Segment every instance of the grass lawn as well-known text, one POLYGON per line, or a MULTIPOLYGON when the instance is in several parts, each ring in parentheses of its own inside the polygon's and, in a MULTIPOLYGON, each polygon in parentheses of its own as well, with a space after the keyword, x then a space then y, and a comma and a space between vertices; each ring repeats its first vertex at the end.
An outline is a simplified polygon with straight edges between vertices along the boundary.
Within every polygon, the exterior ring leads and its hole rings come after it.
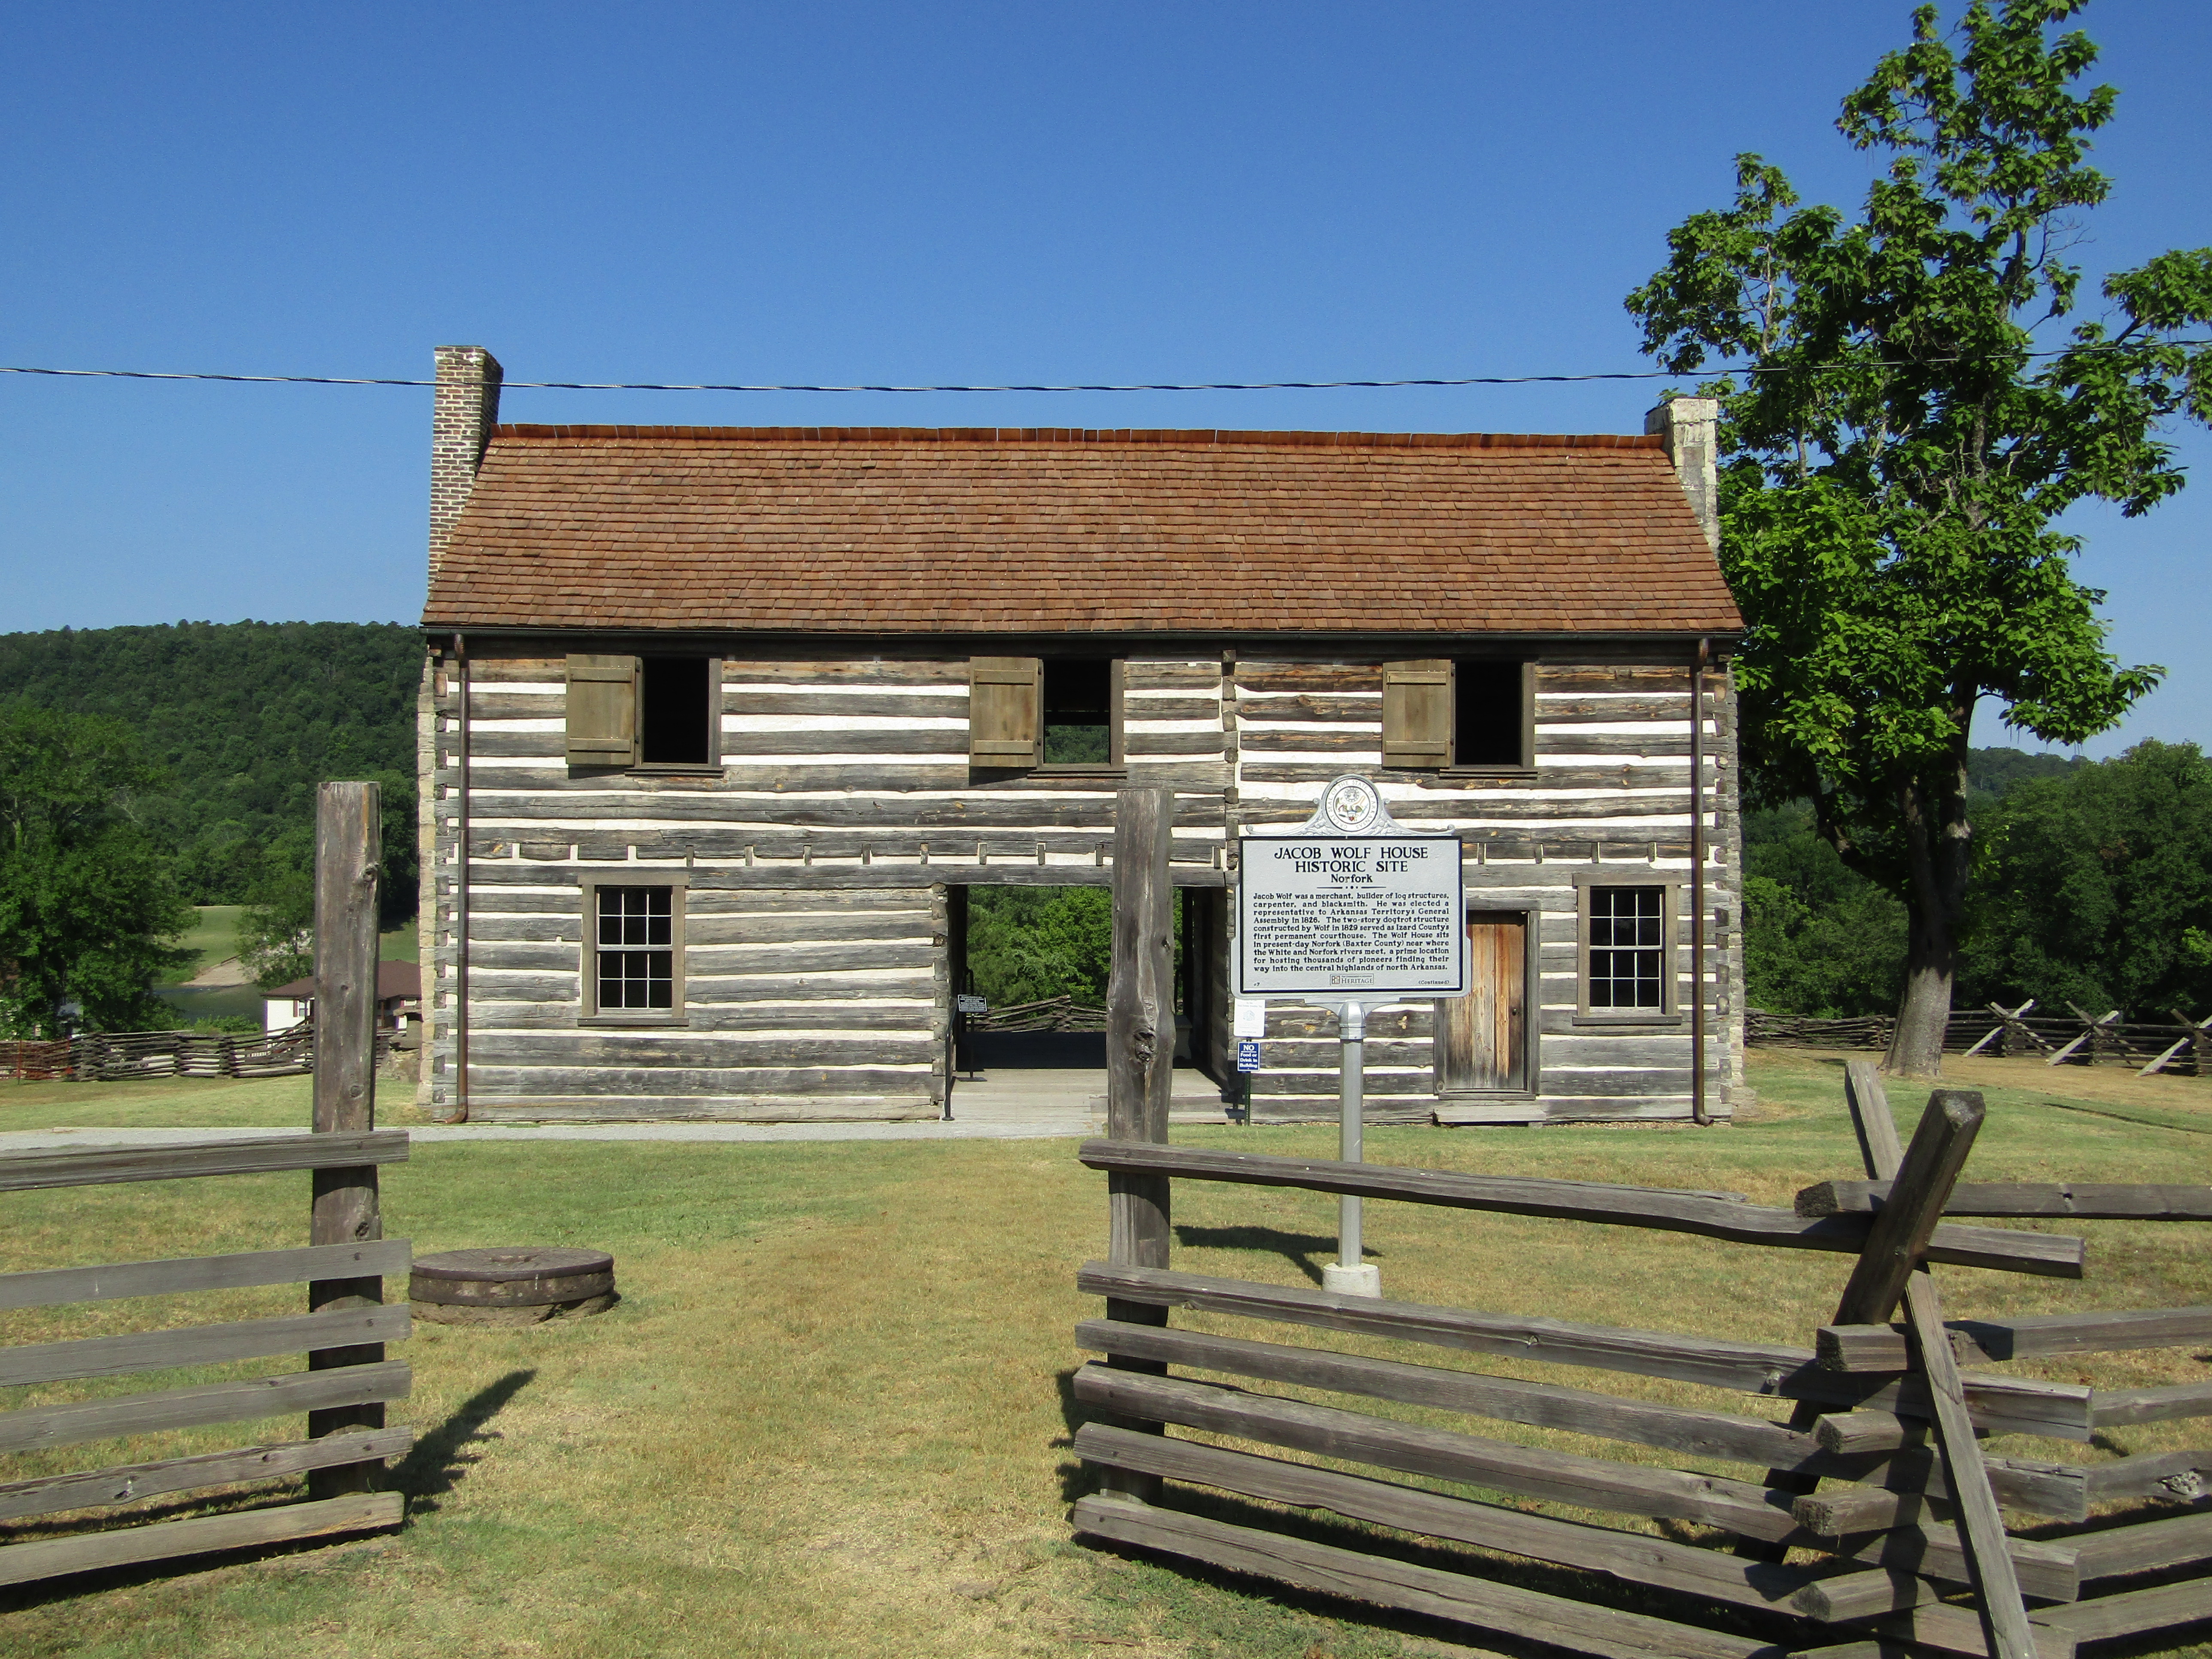
POLYGON ((178 939, 178 945, 195 953, 193 960, 179 970, 174 983, 185 983, 204 969, 237 954, 236 926, 244 906, 239 905, 196 906, 194 923, 178 939))
MULTIPOLYGON (((24 1083, 0 1080, 0 1132, 109 1127, 307 1127, 311 1122, 312 1078, 299 1076, 263 1079, 149 1079, 104 1083, 24 1083)), ((398 1127, 411 1120, 412 1085, 379 1077, 380 1124, 398 1127)))
MULTIPOLYGON (((427 1144, 384 1175, 386 1230, 429 1250, 506 1243, 592 1244, 615 1252, 624 1302, 604 1316, 520 1331, 416 1327, 414 1396, 394 1409, 424 1437, 393 1481, 411 1495, 409 1527, 387 1540, 0 1595, 0 1651, 13 1656, 321 1655, 901 1655, 1376 1656, 1459 1651, 1474 1636, 1069 1542, 1064 1509, 1082 1478, 1066 1452, 1073 1322, 1097 1309, 1073 1289, 1074 1267, 1104 1249, 1104 1179, 1078 1166, 1067 1142, 427 1144)), ((1802 1344, 1831 1310, 1848 1261, 1648 1233, 1374 1204, 1367 1229, 1389 1296, 1802 1344)), ((1729 1129, 1370 1130, 1375 1162, 1737 1190, 1776 1203, 1813 1180, 1858 1173, 1834 1058, 1771 1052, 1758 1055, 1759 1115, 1729 1129)), ((2212 1085, 1989 1061, 1991 1117, 1969 1171, 1976 1178, 2212 1181, 2212 1085)), ((0 1196, 5 1268, 291 1244, 305 1238, 307 1180, 280 1176, 0 1196)), ((2093 1222, 2090 1276, 2079 1284, 1939 1268, 1956 1315, 2212 1302, 2212 1261, 2201 1228, 2093 1222)), ((1192 1182, 1176 1191, 1177 1266, 1276 1282, 1310 1284, 1332 1247, 1334 1200, 1192 1182)), ((0 1128, 64 1122, 303 1122, 305 1079, 240 1085, 0 1085, 0 1128)), ((17 1342, 280 1310, 299 1294, 272 1290, 0 1316, 0 1340, 17 1342)), ((2041 1374, 2121 1388, 2203 1377, 2207 1356, 2158 1351, 2045 1362, 2041 1374)), ((1399 1355, 1744 1411, 1745 1399, 1655 1382, 1401 1348, 1399 1355)), ((17 1457, 0 1479, 242 1443, 235 1428, 17 1457)), ((2094 1449, 2011 1437, 1993 1443, 2008 1455, 2094 1459, 2202 1441, 2203 1424, 2119 1430, 2094 1449)), ((1176 1128, 1177 1140, 1328 1157, 1332 1130, 1176 1128)), ((1480 1432, 1623 1457, 1663 1456, 1506 1425, 1461 1423, 1480 1432)), ((144 1377, 11 1392, 4 1405, 156 1385, 144 1377)), ((1243 1326, 1272 1340, 1391 1351, 1331 1334, 1243 1326)), ((1316 1516, 1293 1523, 1318 1537, 1361 1533, 1316 1516)), ((1416 1407, 1361 1407, 1442 1424, 1416 1407)), ((2205 1656, 2212 1646, 2124 1649, 2205 1656)), ((1487 1570, 1545 1583, 1504 1559, 1487 1570)))

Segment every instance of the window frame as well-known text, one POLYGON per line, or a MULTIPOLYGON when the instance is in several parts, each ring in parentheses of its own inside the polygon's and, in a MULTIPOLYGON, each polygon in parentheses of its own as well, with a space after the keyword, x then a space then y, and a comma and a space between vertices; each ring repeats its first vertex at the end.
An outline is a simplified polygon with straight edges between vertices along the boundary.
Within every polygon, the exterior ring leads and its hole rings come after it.
POLYGON ((1537 663, 1532 659, 1455 657, 1450 659, 1453 670, 1452 698, 1453 720, 1451 747, 1455 758, 1437 769, 1439 777, 1449 779, 1534 778, 1537 772, 1534 727, 1537 663), (1520 668, 1518 762, 1481 764, 1462 763, 1455 758, 1458 747, 1458 674, 1462 665, 1474 662, 1493 663, 1516 661, 1520 668))
POLYGON ((1036 727, 1039 760, 1030 771, 1048 777, 1125 777, 1127 769, 1124 715, 1126 674, 1126 658, 1106 658, 1109 679, 1109 757, 1105 762, 1046 762, 1042 757, 1047 735, 1045 681, 1051 662, 1097 661, 1101 659, 1069 653, 1057 653, 1038 659, 1036 727))
POLYGON ((592 873, 580 879, 580 908, 579 1024, 637 1028, 682 1027, 689 1024, 686 1000, 685 943, 689 872, 682 870, 642 869, 620 875, 592 873), (671 894, 672 1007, 667 1012, 628 1009, 601 1011, 598 1002, 597 934, 599 893, 608 888, 668 888, 671 894))
POLYGON ((641 653, 637 708, 635 718, 640 759, 626 769, 633 774, 646 775, 720 775, 725 769, 722 747, 723 658, 712 654, 705 654, 707 761, 698 763, 649 761, 643 757, 645 720, 643 664, 649 659, 670 659, 690 654, 663 652, 641 653))
POLYGON ((1385 768, 1419 774, 1424 785, 1474 781, 1532 780, 1537 776, 1534 727, 1537 659, 1532 657, 1462 655, 1383 662, 1383 702, 1379 720, 1380 750, 1385 768), (1472 664, 1517 665, 1520 671, 1517 763, 1462 763, 1457 761, 1459 689, 1462 667, 1472 664), (1392 720, 1394 671, 1433 675, 1435 663, 1443 665, 1444 696, 1443 758, 1434 761, 1392 757, 1394 749, 1428 747, 1429 744, 1393 732, 1392 720))
POLYGON ((1120 781, 1127 779, 1125 704, 1127 658, 1064 652, 1024 658, 970 658, 969 763, 971 773, 996 777, 1027 777, 1047 781, 1120 781), (1109 758, 1106 762, 1048 763, 1043 758, 1045 735, 1045 678, 1048 664, 1073 660, 1104 661, 1109 668, 1109 758), (1029 690, 1028 729, 1035 737, 1030 759, 975 754, 977 684, 1029 690), (1002 665, 1023 664, 1033 672, 1020 678, 1001 678, 1013 672, 1002 665), (992 679, 978 682, 975 677, 976 663, 990 663, 992 679))
MULTIPOLYGON (((654 652, 568 656, 565 672, 562 715, 567 765, 571 775, 611 775, 720 776, 725 773, 722 726, 724 658, 716 653, 654 652), (648 656, 665 659, 679 658, 705 662, 707 760, 703 762, 649 762, 644 758, 644 666, 648 656), (613 668, 617 662, 628 662, 630 689, 628 695, 629 751, 628 758, 608 757, 605 762, 578 757, 574 739, 568 736, 575 707, 574 687, 582 675, 599 684, 619 683, 613 668)), ((602 744, 605 739, 586 740, 602 744)))
POLYGON ((1583 868, 1572 872, 1577 899, 1575 951, 1576 1010, 1572 1021, 1578 1026, 1669 1029, 1686 1025, 1688 1014, 1681 1006, 1681 981, 1687 965, 1687 945, 1681 937, 1687 874, 1653 870, 1634 874, 1620 868, 1583 868), (1662 1000, 1659 1008, 1649 1010, 1595 1008, 1590 1005, 1591 893, 1598 888, 1659 889, 1661 893, 1661 948, 1665 954, 1661 977, 1662 1000))

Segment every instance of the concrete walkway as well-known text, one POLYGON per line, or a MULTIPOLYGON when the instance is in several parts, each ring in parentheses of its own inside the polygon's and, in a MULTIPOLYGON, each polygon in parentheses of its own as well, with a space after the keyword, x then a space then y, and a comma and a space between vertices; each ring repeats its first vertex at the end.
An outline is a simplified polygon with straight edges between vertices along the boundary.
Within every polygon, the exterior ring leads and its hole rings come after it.
MULTIPOLYGON (((954 1081, 952 1121, 774 1124, 713 1122, 584 1123, 526 1125, 392 1124, 387 1115, 384 1127, 405 1127, 414 1142, 483 1141, 665 1141, 744 1142, 1001 1139, 1087 1137, 1104 1132, 1104 1073, 1081 1067, 996 1067, 972 1080, 963 1073, 954 1081)), ((0 1133, 0 1151, 99 1146, 150 1146, 180 1140, 231 1139, 307 1133, 305 1129, 276 1127, 168 1128, 84 1127, 0 1133)), ((1177 1070, 1173 1113, 1177 1121, 1226 1121, 1217 1088, 1200 1073, 1177 1070)))

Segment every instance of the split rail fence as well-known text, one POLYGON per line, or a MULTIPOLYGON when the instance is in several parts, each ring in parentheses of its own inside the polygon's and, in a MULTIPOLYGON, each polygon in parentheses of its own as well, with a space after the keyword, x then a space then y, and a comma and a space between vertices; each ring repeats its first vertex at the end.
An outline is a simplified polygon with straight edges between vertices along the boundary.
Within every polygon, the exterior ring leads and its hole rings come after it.
MULTIPOLYGON (((2123 1064, 2147 1075, 2160 1072, 2185 1076, 2212 1077, 2212 1018, 2195 1021, 2176 1010, 2168 1022, 2123 1020, 2116 1009, 2097 1017, 2080 1010, 2070 1015, 2036 1012, 2032 1001, 2014 1011, 1997 1006, 1954 1011, 1948 1019, 1943 1047, 1946 1052, 2041 1058, 2052 1064, 2123 1064)), ((1895 1019, 1888 1015, 1829 1018, 1779 1014, 1753 1009, 1746 1011, 1746 1041, 1748 1045, 1886 1049, 1893 1036, 1895 1019)))
POLYGON ((1071 995, 1061 996, 993 1009, 986 1013, 965 1016, 967 1028, 973 1032, 1103 1032, 1106 1028, 1105 1007, 1079 1003, 1071 995))
MULTIPOLYGON (((314 1035, 311 1024, 305 1023, 263 1036, 179 1031, 88 1034, 50 1042, 11 1040, 0 1044, 0 1060, 9 1079, 29 1081, 115 1081, 168 1076, 244 1079, 312 1074, 314 1067, 314 1035)), ((375 1038, 375 1059, 380 1064, 389 1057, 396 1033, 380 1027, 375 1038)))
POLYGON ((2212 1414, 2212 1381, 2118 1392, 1975 1369, 2032 1358, 2212 1341, 2212 1306, 1945 1322, 1930 1262, 2075 1279, 2085 1270, 2081 1237, 1964 1224, 1946 1216, 2212 1220, 2212 1188, 1958 1184, 1983 1115, 1978 1095, 1940 1091, 1904 1148, 1870 1063, 1846 1071, 1867 1178, 1809 1188, 1788 1211, 1730 1195, 1326 1162, 1166 1146, 1164 1117, 1133 1091, 1109 1100, 1109 1139, 1085 1144, 1082 1162, 1109 1175, 1113 1254, 1080 1269, 1079 1290, 1106 1298, 1105 1316, 1077 1326, 1079 1345, 1109 1357, 1076 1372, 1075 1397, 1095 1413, 1073 1442, 1103 1484, 1072 1514, 1078 1532, 1331 1594, 1600 1654, 1695 1659, 1862 1658, 1941 1653, 2057 1659, 2086 1641, 2164 1630, 2212 1617, 2211 1449, 2140 1455, 2083 1466, 1984 1456, 1977 1434, 2021 1433, 2084 1443, 2110 1426, 2212 1414), (1177 1272, 1168 1265, 1170 1183, 1179 1177, 1687 1233, 1747 1245, 1833 1252, 1853 1260, 1835 1320, 1807 1348, 1398 1302, 1177 1272), (1674 1406, 1473 1371, 1169 1327, 1172 1309, 1717 1387, 1793 1407, 1788 1420, 1674 1406), (1730 1479, 1540 1448, 1359 1412, 1358 1399, 1395 1401, 1746 1465, 1764 1474, 1730 1479), (1170 1501, 1183 1487, 1334 1515, 1410 1535, 1430 1547, 1423 1560, 1273 1530, 1261 1510, 1237 1524, 1170 1501), (1472 1545, 1634 1587, 1644 1613, 1434 1565, 1434 1546, 1472 1545), (1713 1528, 1734 1547, 1711 1547, 1528 1511, 1516 1498, 1713 1528), (1502 1503, 1167 1433, 1169 1426, 1507 1496, 1502 1503), (2008 1536, 1999 1505, 2028 1516, 2100 1524, 2051 1541, 2008 1536), (1176 1373, 1170 1366, 1352 1397, 1328 1406, 1176 1373))

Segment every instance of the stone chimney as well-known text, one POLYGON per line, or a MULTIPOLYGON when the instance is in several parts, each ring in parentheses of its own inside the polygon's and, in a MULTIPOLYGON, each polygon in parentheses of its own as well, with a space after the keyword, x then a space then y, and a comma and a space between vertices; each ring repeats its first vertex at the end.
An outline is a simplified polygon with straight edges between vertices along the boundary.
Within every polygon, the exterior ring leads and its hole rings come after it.
POLYGON ((1647 414, 1645 433, 1662 435, 1667 452, 1710 546, 1717 553, 1719 543, 1717 468, 1717 430, 1718 401, 1708 398, 1675 398, 1656 407, 1647 414))
POLYGON ((475 346, 436 347, 428 549, 429 573, 434 583, 452 530, 469 495, 490 436, 497 422, 503 369, 485 349, 475 346))

